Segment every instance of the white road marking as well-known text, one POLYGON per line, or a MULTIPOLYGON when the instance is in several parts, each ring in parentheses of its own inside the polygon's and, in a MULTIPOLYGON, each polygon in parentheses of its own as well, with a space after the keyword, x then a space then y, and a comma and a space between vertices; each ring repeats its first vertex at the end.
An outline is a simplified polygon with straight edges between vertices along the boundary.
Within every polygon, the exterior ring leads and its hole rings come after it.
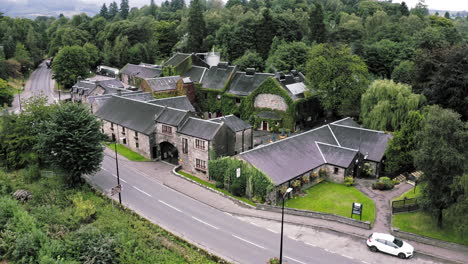
POLYGON ((288 236, 290 239, 295 240, 297 241, 298 239, 294 237, 290 236, 288 236))
POLYGON ((259 225, 253 222, 249 222, 253 225, 259 227, 259 225))
MULTIPOLYGON (((119 177, 119 180, 125 183, 127 183, 127 181, 119 177)), ((117 177, 117 175, 113 174, 111 175, 114 176, 116 179, 117 177)))
POLYGON ((218 230, 219 228, 210 224, 207 223, 193 216, 192 217, 192 218, 206 225, 218 230))
POLYGON ((306 242, 304 243, 310 246, 316 247, 316 245, 306 242))
POLYGON ((151 197, 153 196, 148 193, 138 188, 139 187, 132 186, 132 187, 146 195, 150 197, 151 197))
POLYGON ((102 170, 107 171, 109 171, 103 167, 101 167, 102 170))
POLYGON ((250 241, 244 239, 233 234, 232 235, 232 236, 238 239, 253 245, 260 248, 265 249, 264 247, 254 243, 250 241))
POLYGON ((363 261, 361 261, 365 264, 371 264, 369 262, 363 261))
POLYGON ((276 231, 271 229, 266 229, 269 230, 269 231, 277 234, 280 233, 276 231))
POLYGON ((232 218, 232 214, 228 213, 229 212, 224 212, 225 214, 231 216, 232 218))
POLYGON ((307 264, 305 263, 290 257, 286 256, 284 257, 287 258, 291 260, 302 264, 307 264))
POLYGON ((182 211, 175 207, 163 201, 159 200, 158 201, 171 208, 179 212, 183 212, 182 211))
POLYGON ((349 256, 343 254, 342 256, 350 259, 355 259, 353 257, 349 256))

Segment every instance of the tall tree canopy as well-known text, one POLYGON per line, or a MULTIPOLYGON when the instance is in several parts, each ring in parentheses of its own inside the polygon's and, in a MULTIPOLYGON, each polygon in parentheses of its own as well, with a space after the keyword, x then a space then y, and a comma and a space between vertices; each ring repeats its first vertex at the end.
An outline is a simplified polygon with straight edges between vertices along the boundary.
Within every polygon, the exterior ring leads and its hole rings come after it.
POLYGON ((189 14, 188 19, 189 28, 188 35, 188 40, 189 50, 194 52, 198 52, 202 51, 203 47, 203 41, 205 37, 206 27, 204 18, 203 13, 203 9, 201 5, 200 0, 192 0, 190 4, 189 14))
POLYGON ((127 0, 121 0, 120 7, 120 15, 123 19, 127 19, 129 12, 129 1, 127 0))
POLYGON ((318 43, 322 43, 325 42, 326 38, 326 30, 324 20, 324 16, 322 8, 322 6, 320 3, 316 3, 314 8, 309 11, 309 24, 310 36, 310 40, 318 43))
POLYGON ((457 194, 453 189, 456 179, 467 172, 468 148, 468 123, 464 122, 460 120, 460 115, 450 110, 442 108, 438 106, 429 106, 427 109, 427 115, 421 130, 417 135, 417 140, 416 149, 413 156, 416 168, 424 173, 423 180, 425 184, 422 195, 425 207, 437 215, 437 222, 439 227, 442 227, 443 221, 443 211, 455 203, 457 194))
POLYGON ((361 120, 365 127, 377 130, 394 131, 400 128, 400 126, 406 122, 408 118, 408 114, 412 111, 416 111, 420 109, 425 102, 425 97, 421 95, 412 93, 411 87, 408 85, 396 83, 391 80, 375 80, 362 96, 361 103, 361 120))
POLYGON ((72 87, 77 81, 78 77, 85 78, 89 73, 89 56, 85 49, 81 47, 77 46, 68 46, 61 49, 56 56, 52 65, 53 73, 53 77, 58 83, 67 87, 72 87))
POLYGON ((322 105, 329 115, 338 113, 342 115, 348 115, 357 116, 359 112, 361 96, 364 92, 368 84, 368 74, 367 67, 363 61, 359 56, 351 54, 350 48, 344 45, 336 47, 329 44, 320 44, 313 47, 309 54, 309 58, 306 69, 307 73, 306 77, 311 87, 319 98, 322 105))

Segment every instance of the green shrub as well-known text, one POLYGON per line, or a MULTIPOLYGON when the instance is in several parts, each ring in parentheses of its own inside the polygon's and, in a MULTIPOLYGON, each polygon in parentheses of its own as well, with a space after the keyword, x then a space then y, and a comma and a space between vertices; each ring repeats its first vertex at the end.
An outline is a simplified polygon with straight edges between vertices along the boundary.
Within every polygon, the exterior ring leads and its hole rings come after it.
POLYGON ((279 264, 280 262, 279 263, 279 258, 275 257, 271 258, 270 258, 267 263, 268 264, 279 264))
POLYGON ((308 184, 310 181, 310 179, 308 175, 303 175, 301 179, 304 184, 308 184))
POLYGON ((349 187, 354 185, 354 178, 350 176, 348 176, 344 178, 344 184, 349 187))
POLYGON ((94 217, 96 213, 96 210, 94 204, 89 200, 85 200, 81 194, 76 194, 72 199, 73 203, 75 207, 75 211, 74 215, 79 222, 83 222, 86 223, 91 221, 94 217))
POLYGON ((328 176, 328 172, 327 169, 323 168, 322 167, 319 171, 319 176, 323 178, 327 177, 328 176))
POLYGON ((245 195, 245 188, 243 188, 242 183, 239 181, 237 181, 230 185, 230 190, 229 190, 233 195, 243 197, 241 196, 245 195))
POLYGON ((33 164, 22 170, 21 173, 21 174, 23 178, 26 183, 32 183, 40 179, 41 175, 40 169, 38 165, 37 164, 33 164))
POLYGON ((378 179, 377 182, 373 183, 372 187, 373 189, 384 190, 388 190, 393 189, 394 185, 394 183, 390 178, 386 177, 382 177, 378 179))
POLYGON ((215 185, 216 188, 223 189, 224 187, 224 183, 222 182, 217 181, 215 185))

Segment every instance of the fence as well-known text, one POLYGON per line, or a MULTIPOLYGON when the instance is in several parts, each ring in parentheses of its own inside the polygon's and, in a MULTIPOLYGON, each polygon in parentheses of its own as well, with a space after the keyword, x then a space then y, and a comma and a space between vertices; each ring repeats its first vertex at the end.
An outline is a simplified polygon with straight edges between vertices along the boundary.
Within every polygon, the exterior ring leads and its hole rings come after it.
POLYGON ((419 210, 420 208, 417 198, 410 198, 412 199, 407 199, 392 201, 392 212, 393 214, 403 212, 407 212, 419 210))

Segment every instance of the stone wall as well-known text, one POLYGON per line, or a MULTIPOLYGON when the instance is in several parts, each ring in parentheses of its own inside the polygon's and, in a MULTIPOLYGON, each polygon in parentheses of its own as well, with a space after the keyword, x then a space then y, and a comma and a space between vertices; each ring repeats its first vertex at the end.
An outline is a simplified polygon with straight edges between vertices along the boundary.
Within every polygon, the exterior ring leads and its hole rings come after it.
POLYGON ((285 101, 281 96, 273 94, 260 94, 255 97, 254 106, 256 108, 267 108, 276 110, 285 111, 289 108, 285 101))
POLYGON ((194 174, 199 176, 208 177, 208 168, 209 152, 210 142, 205 140, 205 149, 196 149, 195 141, 197 138, 186 135, 179 135, 179 139, 176 146, 179 151, 179 160, 184 170, 190 172, 188 173, 194 174), (204 160, 206 167, 206 171, 196 170, 196 159, 204 160), (184 138, 188 140, 188 153, 183 153, 182 143, 184 138))
POLYGON ((468 247, 463 245, 458 244, 444 241, 424 236, 402 231, 397 228, 392 228, 391 231, 392 235, 403 239, 404 240, 410 240, 422 243, 444 248, 458 250, 466 252, 468 252, 468 247))
POLYGON ((324 165, 321 167, 327 169, 328 173, 328 177, 331 181, 339 183, 343 183, 346 172, 346 169, 339 167, 326 164, 328 165, 324 165), (335 173, 335 168, 339 169, 338 170, 337 173, 335 173))
POLYGON ((236 154, 252 149, 253 140, 253 136, 252 129, 246 129, 248 130, 244 130, 236 132, 235 148, 234 149, 235 153, 233 154, 236 154))
POLYGON ((179 154, 181 149, 178 147, 178 141, 180 141, 179 136, 177 133, 177 128, 173 126, 166 125, 164 126, 168 126, 172 128, 172 130, 171 134, 165 133, 163 133, 162 128, 163 124, 159 123, 156 123, 156 144, 158 145, 163 142, 168 142, 175 146, 178 150, 179 152, 179 154))
MULTIPOLYGON (((303 210, 288 208, 284 208, 284 212, 287 214, 315 218, 337 222, 350 225, 369 230, 371 229, 371 223, 368 221, 362 221, 350 218, 337 215, 319 212, 303 210)), ((275 206, 265 205, 257 205, 257 210, 262 210, 281 213, 282 208, 275 206)))

